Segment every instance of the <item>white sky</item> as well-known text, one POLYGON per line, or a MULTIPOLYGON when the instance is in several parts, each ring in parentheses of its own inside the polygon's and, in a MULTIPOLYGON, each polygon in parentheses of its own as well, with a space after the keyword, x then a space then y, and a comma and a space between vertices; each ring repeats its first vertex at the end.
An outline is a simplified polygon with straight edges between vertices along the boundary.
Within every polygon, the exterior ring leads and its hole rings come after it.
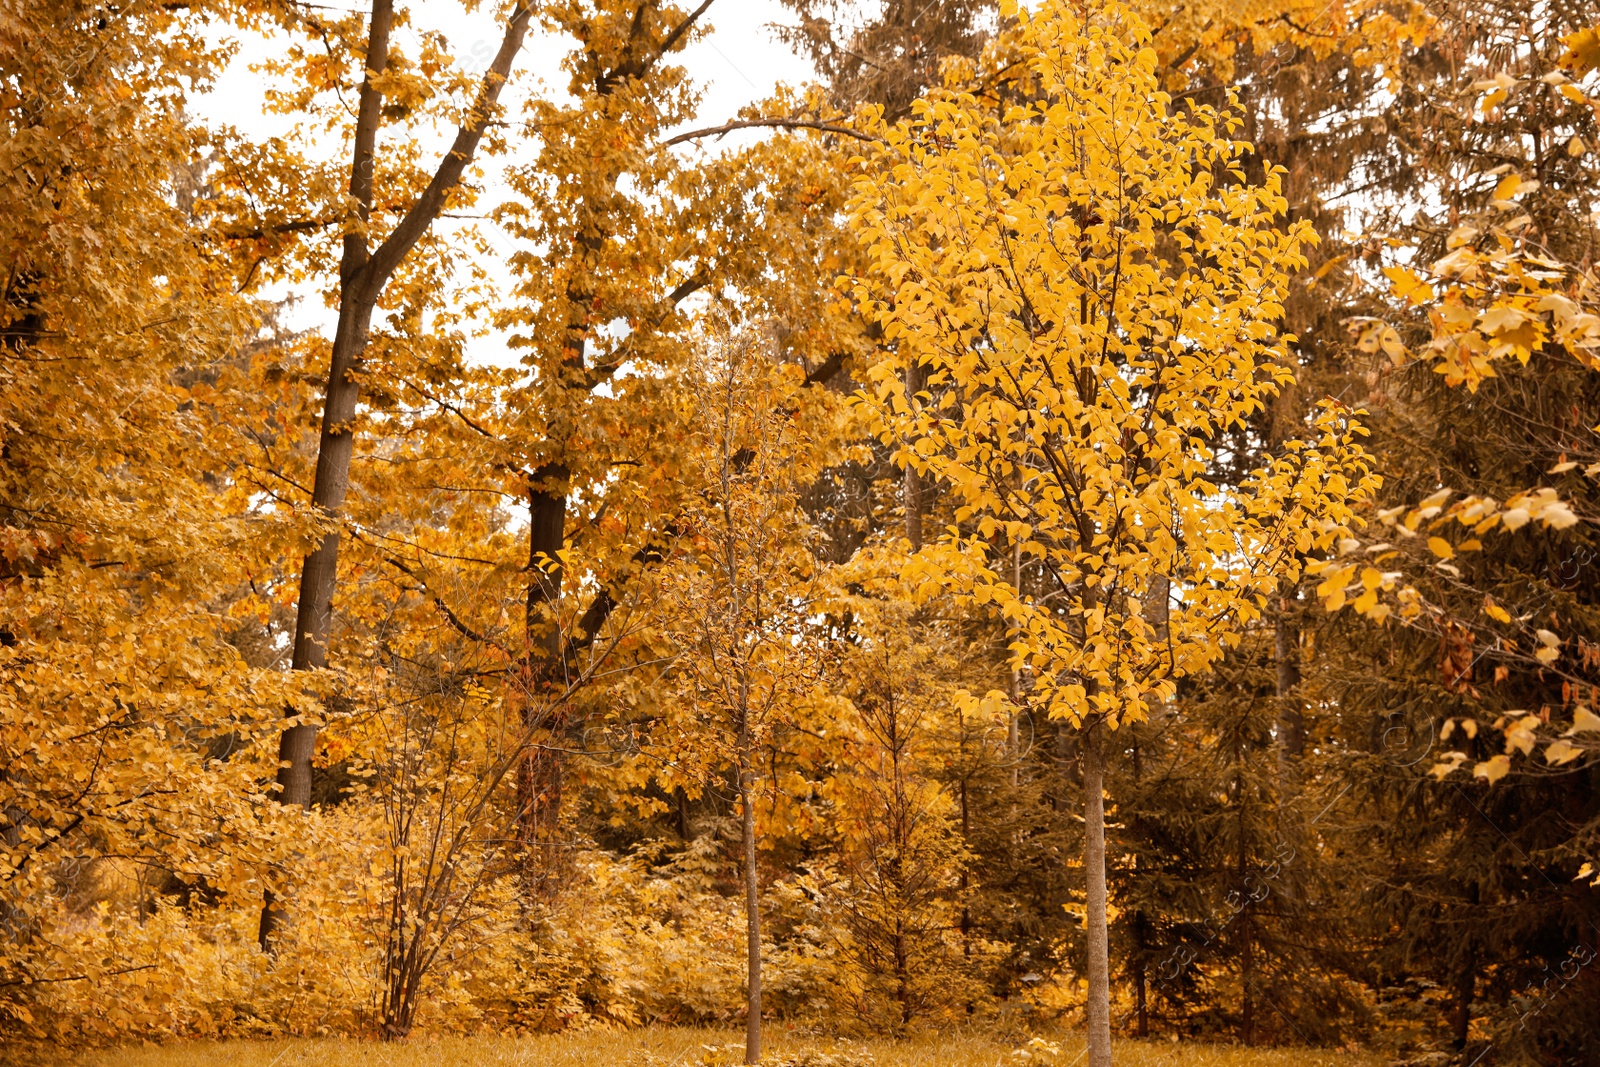
MULTIPOLYGON (((685 67, 704 90, 699 116, 688 128, 713 125, 734 117, 742 106, 770 97, 778 84, 801 85, 815 77, 809 63, 790 51, 770 30, 771 24, 792 21, 792 15, 776 0, 716 0, 702 19, 713 31, 672 58, 685 67)), ((273 41, 240 38, 240 54, 211 92, 190 104, 203 121, 233 125, 251 138, 289 134, 291 119, 265 111, 265 78, 249 68, 276 50, 273 41)), ((458 0, 424 0, 406 4, 413 25, 396 32, 396 44, 413 54, 417 31, 431 29, 443 32, 462 64, 483 70, 498 47, 501 35, 491 2, 469 15, 463 14, 458 0)), ((574 42, 547 34, 536 22, 519 56, 507 104, 526 94, 560 95, 567 79, 559 64, 574 42)), ((284 325, 297 329, 321 326, 330 333, 334 314, 315 298, 300 301, 284 325)), ((714 147, 730 147, 767 134, 753 131, 730 135, 714 147)), ((486 195, 480 203, 487 208, 497 201, 493 171, 486 171, 486 195)), ((358 0, 323 0, 330 9, 369 8, 358 0)), ((493 362, 495 343, 488 339, 477 354, 493 362)), ((434 151, 441 151, 453 131, 440 131, 434 151)), ((330 143, 329 152, 340 156, 349 149, 330 143)))

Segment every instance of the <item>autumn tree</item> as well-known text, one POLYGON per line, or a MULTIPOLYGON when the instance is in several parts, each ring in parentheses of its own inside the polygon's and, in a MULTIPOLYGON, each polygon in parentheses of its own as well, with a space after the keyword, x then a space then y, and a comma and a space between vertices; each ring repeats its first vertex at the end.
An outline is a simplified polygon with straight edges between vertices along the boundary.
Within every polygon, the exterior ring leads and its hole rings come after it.
MULTIPOLYGON (((347 199, 339 220, 343 246, 336 273, 338 320, 332 343, 311 504, 319 515, 335 522, 348 494, 361 373, 374 314, 391 280, 457 192, 491 121, 532 17, 532 7, 518 2, 506 14, 504 36, 487 72, 469 98, 454 141, 422 188, 402 190, 411 176, 382 172, 376 144, 384 121, 386 97, 405 96, 408 110, 434 94, 433 88, 407 83, 402 62, 391 73, 391 34, 397 18, 393 0, 374 0, 366 21, 364 43, 351 27, 344 27, 345 60, 359 58, 362 68, 350 144, 347 199), (399 179, 399 187, 377 199, 381 178, 399 179), (374 203, 395 204, 390 218, 374 217, 374 203)), ((315 670, 327 664, 328 629, 336 583, 340 530, 335 524, 302 563, 291 669, 315 670)), ((296 721, 284 730, 279 748, 279 799, 287 805, 311 805, 311 764, 317 727, 292 706, 287 713, 296 721)), ((262 912, 260 942, 266 949, 280 912, 270 894, 262 912)), ((308 78, 307 95, 318 89, 315 76, 308 78)), ((436 42, 428 41, 423 50, 432 52, 436 42)))
POLYGON ((745 1063, 761 1059, 761 916, 755 805, 762 776, 762 755, 775 729, 809 699, 819 668, 815 614, 826 587, 826 571, 809 553, 796 497, 819 461, 827 458, 827 432, 834 405, 805 404, 803 376, 794 368, 777 364, 759 337, 733 335, 720 340, 697 367, 693 407, 686 411, 698 452, 688 472, 695 497, 684 512, 680 568, 668 580, 680 609, 668 629, 679 651, 677 669, 690 717, 662 739, 700 766, 732 768, 740 806, 748 997, 745 1063))
MULTIPOLYGON (((7 175, 0 187, 0 745, 0 1012, 7 1035, 69 1037, 77 1023, 34 1011, 47 991, 92 1003, 91 973, 143 970, 146 964, 58 940, 60 931, 82 921, 72 901, 119 873, 135 884, 141 900, 111 911, 111 922, 131 922, 153 898, 198 902, 255 893, 274 856, 255 813, 269 765, 251 749, 263 736, 264 712, 298 697, 297 687, 248 654, 238 636, 269 608, 248 587, 303 531, 258 503, 233 463, 274 404, 304 399, 294 382, 264 382, 252 358, 274 344, 270 309, 240 291, 225 231, 198 196, 203 158, 225 147, 184 111, 184 93, 212 83, 227 56, 186 36, 188 19, 250 17, 248 5, 141 6, 113 13, 90 4, 33 5, 8 13, 0 42, 0 151, 7 175)), ((113 1031, 121 1022, 113 1011, 83 1021, 88 1033, 113 1031)), ((171 974, 149 988, 170 991, 171 974)))
POLYGON ((887 144, 858 185, 853 215, 881 283, 857 282, 896 350, 873 369, 873 396, 881 432, 897 441, 903 459, 950 482, 969 527, 952 529, 926 578, 1018 620, 1012 654, 1036 679, 1031 699, 1080 728, 1087 834, 1090 1063, 1111 1062, 1105 903, 1102 734, 1145 717, 1148 701, 1171 699, 1177 677, 1205 669, 1297 563, 1295 553, 1329 541, 1354 496, 1370 483, 1349 419, 1332 408, 1224 495, 1215 487, 1216 436, 1257 409, 1293 376, 1275 323, 1307 230, 1274 228, 1283 207, 1279 172, 1254 185, 1240 179, 1230 117, 1209 107, 1175 108, 1159 90, 1140 22, 1117 7, 1098 8, 1086 21, 1064 6, 1049 5, 1023 19, 1013 44, 1035 79, 1036 104, 1001 109, 956 91, 932 95, 908 121, 879 129, 887 144), (1044 598, 1025 597, 988 552, 996 534, 1020 542, 1024 558, 1044 563, 1055 585, 1044 598), (891 385, 899 364, 914 358, 933 368, 927 388, 909 406, 891 385), (1157 644, 1141 601, 1154 593, 1167 640, 1157 644))
MULTIPOLYGON (((509 197, 495 217, 513 243, 509 298, 491 311, 524 371, 462 409, 471 421, 454 418, 450 396, 433 397, 444 415, 474 451, 503 476, 496 488, 528 509, 521 685, 529 693, 562 689, 578 674, 619 606, 645 587, 678 535, 684 486, 677 474, 688 461, 680 422, 700 305, 774 333, 779 358, 798 366, 807 386, 828 381, 861 346, 861 326, 834 297, 828 265, 838 254, 838 134, 783 136, 719 156, 699 150, 716 132, 668 133, 695 116, 697 87, 675 57, 704 32, 711 3, 607 2, 551 5, 540 13, 546 28, 573 38, 566 99, 530 99, 521 120, 541 133, 538 150, 508 170, 509 197)), ((532 883, 548 888, 566 839, 560 825, 575 753, 583 752, 586 738, 655 712, 649 687, 633 687, 626 709, 605 694, 579 693, 537 726, 544 737, 521 772, 522 836, 539 859, 532 883)), ((618 651, 648 662, 656 654, 646 644, 618 651)), ((529 714, 544 714, 545 702, 534 699, 529 714)))

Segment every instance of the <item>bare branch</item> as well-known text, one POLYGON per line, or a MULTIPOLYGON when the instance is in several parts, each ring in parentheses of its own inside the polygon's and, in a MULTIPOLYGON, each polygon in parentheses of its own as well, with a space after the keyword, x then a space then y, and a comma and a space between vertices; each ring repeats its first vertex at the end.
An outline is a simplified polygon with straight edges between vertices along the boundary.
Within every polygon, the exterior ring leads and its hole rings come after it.
POLYGON ((736 130, 754 128, 810 129, 841 134, 863 141, 880 142, 880 138, 848 127, 816 120, 793 118, 774 118, 732 121, 718 126, 695 130, 677 135, 663 142, 660 147, 669 147, 688 141, 711 136, 719 137, 736 130))

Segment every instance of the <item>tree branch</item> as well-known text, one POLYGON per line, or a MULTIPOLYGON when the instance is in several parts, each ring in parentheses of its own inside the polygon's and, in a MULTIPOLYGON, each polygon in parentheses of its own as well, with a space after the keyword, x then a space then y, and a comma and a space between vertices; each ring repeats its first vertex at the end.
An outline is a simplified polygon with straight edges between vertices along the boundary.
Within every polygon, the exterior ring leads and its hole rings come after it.
POLYGON ((661 143, 660 147, 669 147, 688 141, 711 136, 719 137, 735 130, 751 128, 810 129, 842 134, 862 141, 877 142, 881 139, 848 127, 816 120, 791 118, 739 120, 720 125, 691 131, 677 135, 661 143))
POLYGON ((497 649, 510 658, 514 658, 511 652, 491 637, 478 632, 461 620, 445 601, 429 587, 427 582, 411 568, 395 557, 386 555, 384 559, 398 570, 417 582, 423 591, 432 598, 433 602, 453 628, 475 642, 488 645, 497 649))
POLYGON ((262 226, 247 230, 223 230, 220 235, 224 240, 243 240, 260 239, 268 236, 322 229, 337 224, 339 219, 313 219, 262 226))
POLYGON ((531 0, 521 0, 507 23, 504 37, 490 68, 485 74, 467 122, 460 127, 452 146, 441 161, 431 181, 416 202, 372 255, 365 269, 361 294, 364 299, 375 300, 390 276, 442 211, 448 196, 459 185, 462 174, 473 158, 504 86, 509 79, 512 64, 522 45, 532 14, 531 0))
POLYGON ((848 354, 841 350, 837 350, 830 353, 822 363, 805 375, 804 385, 811 386, 823 383, 835 376, 841 369, 848 354))
POLYGON ((635 57, 631 55, 632 44, 643 28, 643 15, 647 5, 642 3, 636 11, 634 23, 630 30, 628 58, 611 71, 605 73, 596 80, 595 89, 600 96, 608 96, 615 84, 626 79, 644 76, 661 57, 675 46, 711 5, 714 0, 704 0, 699 7, 688 15, 656 45, 647 57, 635 57))
POLYGON ((0 988, 28 985, 33 985, 96 979, 103 977, 120 975, 154 969, 157 964, 150 964, 102 972, 94 976, 83 974, 51 978, 36 978, 28 977, 22 979, 0 982, 0 988))

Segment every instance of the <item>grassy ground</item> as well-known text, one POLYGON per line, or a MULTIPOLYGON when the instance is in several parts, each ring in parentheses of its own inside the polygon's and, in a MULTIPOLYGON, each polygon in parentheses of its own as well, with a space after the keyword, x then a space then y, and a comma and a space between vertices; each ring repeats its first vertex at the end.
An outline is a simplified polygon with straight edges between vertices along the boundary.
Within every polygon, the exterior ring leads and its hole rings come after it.
MULTIPOLYGON (((387 1067, 697 1067, 737 1063, 742 1056, 742 1033, 660 1028, 624 1032, 592 1032, 522 1038, 496 1037, 419 1039, 400 1046, 344 1041, 285 1040, 268 1042, 184 1043, 166 1047, 125 1049, 88 1058, 93 1067, 387 1067)), ((828 1067, 1081 1067, 1082 1040, 1068 1034, 1058 1040, 1059 1056, 1040 1049, 1026 1059, 1013 1055, 1019 1043, 979 1032, 958 1031, 909 1039, 839 1042, 773 1033, 769 1038, 766 1063, 828 1067)), ((1373 1067, 1383 1062, 1377 1056, 1317 1050, 1250 1050, 1229 1046, 1188 1043, 1118 1041, 1114 1049, 1118 1067, 1373 1067)))

